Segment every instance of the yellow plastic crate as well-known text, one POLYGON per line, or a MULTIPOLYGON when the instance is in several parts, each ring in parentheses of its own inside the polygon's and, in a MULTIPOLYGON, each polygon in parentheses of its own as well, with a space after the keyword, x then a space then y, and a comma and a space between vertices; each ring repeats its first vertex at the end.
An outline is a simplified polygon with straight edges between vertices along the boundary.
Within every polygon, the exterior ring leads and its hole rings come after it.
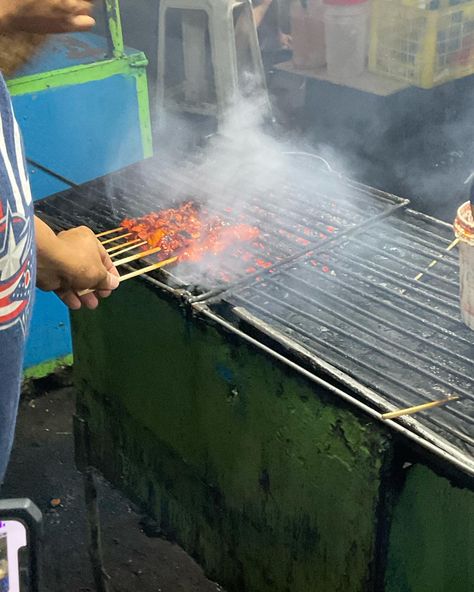
POLYGON ((426 3, 421 0, 372 0, 372 12, 369 60, 369 69, 373 72, 405 81, 413 85, 428 89, 447 81, 463 77, 474 73, 474 1, 461 3, 457 0, 432 0, 426 3))

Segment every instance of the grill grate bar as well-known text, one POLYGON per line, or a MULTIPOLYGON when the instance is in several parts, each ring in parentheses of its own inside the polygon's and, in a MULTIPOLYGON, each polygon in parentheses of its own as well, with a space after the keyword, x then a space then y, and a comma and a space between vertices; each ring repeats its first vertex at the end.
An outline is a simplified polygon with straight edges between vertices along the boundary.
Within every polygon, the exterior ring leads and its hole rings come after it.
MULTIPOLYGON (((471 364, 473 360, 444 347, 439 343, 423 337, 412 330, 405 329, 401 324, 397 325, 386 319, 372 313, 370 310, 359 307, 346 299, 341 298, 335 293, 331 291, 330 299, 340 304, 342 308, 347 308, 356 313, 362 314, 366 317, 393 330, 403 334, 404 336, 422 343, 432 349, 438 350, 449 358, 453 358, 465 363, 471 364)), ((314 283, 310 283, 300 277, 287 273, 282 273, 294 284, 299 285, 303 288, 315 291, 326 297, 328 292, 314 283)), ((316 305, 316 302, 301 292, 296 292, 290 288, 287 288, 295 293, 309 304, 316 305)), ((412 349, 404 348, 410 355, 420 356, 426 361, 430 360, 412 349)), ((463 379, 468 378, 466 374, 459 373, 453 370, 449 370, 463 379)), ((420 322, 425 320, 410 315, 412 319, 420 322)), ((278 280, 271 278, 266 281, 276 284, 278 280)), ((317 301, 317 306, 322 306, 321 301, 317 301)), ((336 281, 342 283, 332 277, 332 281, 336 281)), ((385 338, 381 337, 382 340, 387 341, 385 338)))
MULTIPOLYGON (((366 264, 365 260, 358 256, 353 254, 341 253, 337 253, 341 258, 355 262, 361 268, 369 271, 373 274, 390 281, 405 289, 407 280, 412 284, 405 291, 422 293, 424 284, 417 282, 413 279, 405 276, 393 270, 387 273, 383 267, 372 261, 370 265, 366 264)), ((446 306, 450 307, 454 310, 458 311, 459 307, 458 303, 456 302, 452 293, 446 291, 433 286, 429 286, 429 292, 431 297, 446 306), (448 302, 438 296, 442 296, 450 302, 448 302)))
MULTIPOLYGON (((437 259, 442 254, 444 254, 445 249, 439 246, 424 240, 417 236, 415 237, 404 231, 397 228, 397 233, 399 233, 401 237, 405 237, 410 244, 410 250, 427 259, 429 263, 432 259, 437 259), (420 243, 420 247, 415 244, 420 243)), ((458 263, 456 257, 451 253, 446 253, 446 256, 444 256, 442 262, 447 265, 453 268, 457 268, 458 263)), ((446 249, 452 241, 450 240, 446 240, 446 249)), ((442 237, 437 236, 438 240, 442 237)))
MULTIPOLYGON (((211 204, 217 212, 224 212, 227 207, 231 207, 238 203, 240 208, 249 211, 249 215, 255 215, 253 208, 259 208, 263 214, 257 218, 263 222, 269 211, 279 216, 278 226, 294 233, 298 232, 296 228, 285 223, 286 219, 291 218, 298 222, 298 226, 302 226, 302 213, 300 209, 296 210, 283 208, 274 203, 268 195, 263 206, 261 202, 262 198, 261 194, 254 196, 249 193, 244 200, 230 190, 218 202, 211 204)), ((324 213, 329 218, 326 222, 316 218, 307 219, 307 225, 316 226, 317 230, 326 233, 328 232, 327 226, 337 224, 335 218, 340 217, 342 212, 329 209, 322 204, 330 198, 318 191, 318 205, 317 209, 319 214, 324 213)), ((205 179, 189 180, 179 177, 179 181, 191 195, 196 194, 196 187, 205 182, 207 186, 211 186, 211 182, 205 179)), ((164 186, 164 189, 173 191, 177 180, 165 171, 159 179, 159 183, 164 186)), ((298 194, 296 202, 305 208, 315 209, 315 203, 307 202, 303 195, 298 194)), ((262 223, 263 229, 268 230, 268 223, 262 223)), ((307 240, 307 235, 299 234, 303 240, 307 240)), ((216 190, 221 188, 215 185, 216 190)))
MULTIPOLYGON (((390 341, 374 331, 337 312, 336 312, 318 302, 317 307, 328 312, 345 323, 385 343, 390 345, 390 341)), ((448 376, 455 376, 463 380, 467 379, 466 375, 449 369, 436 362, 430 360, 424 356, 398 343, 397 348, 413 357, 417 357, 432 364, 445 371, 448 376)), ((384 355, 392 360, 420 373, 426 378, 432 380, 433 374, 414 364, 409 360, 401 360, 398 356, 391 353, 385 348, 384 355)), ((283 307, 293 312, 297 312, 302 317, 318 324, 322 323, 326 324, 324 320, 306 311, 304 311, 286 302, 283 307)), ((445 387, 449 390, 456 388, 457 394, 461 394, 468 398, 472 396, 471 392, 467 391, 461 386, 454 387, 449 381, 441 378, 436 378, 437 382, 445 387)), ((372 344, 364 338, 352 333, 350 338, 356 341, 374 351, 378 351, 376 344, 372 344)), ((386 377, 399 386, 416 394, 418 391, 400 380, 385 374, 386 377)), ((272 295, 267 294, 266 298, 282 305, 281 301, 272 295)), ((344 331, 333 324, 330 330, 342 334, 344 331)), ((296 295, 300 296, 294 289, 286 287, 285 292, 292 292, 296 295)), ((313 338, 321 344, 329 345, 328 343, 313 336, 313 338)), ((303 330, 300 326, 295 326, 297 330, 303 333, 303 330)), ((357 360, 357 364, 362 364, 361 360, 357 360)), ((465 416, 459 414, 460 419, 465 416)), ((252 304, 252 301, 248 301, 247 304, 252 304)), ((330 343, 329 347, 333 347, 330 343)))
MULTIPOLYGON (((432 278, 457 288, 459 283, 445 276, 442 276, 430 270, 425 270, 424 275, 432 278)), ((387 251, 371 245, 371 252, 375 252, 386 258, 398 263, 400 263, 400 257, 393 254, 387 251)), ((420 270, 420 264, 415 264, 409 261, 405 260, 403 262, 404 266, 408 267, 413 270, 414 274, 417 274, 420 270)), ((353 237, 352 242, 360 245, 361 246, 367 246, 367 243, 357 237, 353 237)), ((407 277, 407 280, 414 280, 414 277, 407 277)), ((443 259, 440 259, 439 265, 443 264, 443 259)))
MULTIPOLYGON (((472 342, 464 338, 463 336, 430 321, 409 311, 403 306, 394 305, 392 301, 385 300, 383 303, 384 307, 395 312, 402 320, 404 316, 412 321, 417 321, 433 330, 439 331, 448 337, 454 338, 457 342, 465 345, 472 346, 472 342)), ((351 291, 363 299, 366 299, 376 304, 380 304, 380 300, 372 295, 369 291, 363 291, 352 285, 351 291)), ((432 312, 432 309, 423 303, 412 301, 419 308, 432 312)), ((399 300, 403 300, 404 305, 407 299, 398 293, 387 290, 391 296, 397 296, 399 300)), ((374 287, 368 281, 364 278, 359 278, 360 283, 368 284, 369 289, 374 287)), ((334 282, 342 286, 346 285, 337 278, 332 278, 334 282)), ((448 314, 443 317, 452 322, 454 319, 448 314)), ((439 316, 439 310, 435 313, 439 316)), ((472 360, 465 359, 471 363, 472 360)), ((296 276, 291 276, 294 280, 296 276)))

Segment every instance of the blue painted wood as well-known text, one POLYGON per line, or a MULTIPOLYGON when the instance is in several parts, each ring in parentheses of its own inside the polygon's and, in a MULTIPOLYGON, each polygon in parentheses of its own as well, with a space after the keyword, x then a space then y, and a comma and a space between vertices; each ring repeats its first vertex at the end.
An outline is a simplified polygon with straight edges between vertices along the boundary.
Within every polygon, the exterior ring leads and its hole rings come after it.
MULTIPOLYGON (((124 75, 116 75, 100 81, 91 81, 83 84, 52 89, 34 94, 13 97, 16 115, 23 132, 27 156, 78 184, 105 174, 143 158, 135 80, 124 75)), ((55 296, 38 292, 33 321, 26 352, 25 367, 29 368, 71 353, 71 343, 68 312, 55 296)), ((64 184, 42 172, 30 167, 32 188, 34 199, 38 200, 66 188, 64 184)))
MULTIPOLYGON (((16 77, 41 73, 76 66, 95 63, 110 58, 107 54, 108 49, 107 44, 107 40, 102 36, 91 33, 77 33, 73 34, 68 34, 58 35, 50 37, 45 45, 21 71, 17 72, 16 77)), ((126 47, 125 51, 126 55, 131 55, 137 51, 126 47)))

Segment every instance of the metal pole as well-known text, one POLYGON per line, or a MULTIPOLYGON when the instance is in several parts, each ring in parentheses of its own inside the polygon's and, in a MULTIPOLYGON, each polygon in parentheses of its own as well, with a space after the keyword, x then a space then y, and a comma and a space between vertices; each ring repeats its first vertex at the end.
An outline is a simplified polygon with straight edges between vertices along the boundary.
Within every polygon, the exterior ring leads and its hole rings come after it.
POLYGON ((104 6, 106 17, 106 24, 109 43, 109 50, 116 59, 124 56, 125 52, 121 19, 119 0, 104 0, 104 6))

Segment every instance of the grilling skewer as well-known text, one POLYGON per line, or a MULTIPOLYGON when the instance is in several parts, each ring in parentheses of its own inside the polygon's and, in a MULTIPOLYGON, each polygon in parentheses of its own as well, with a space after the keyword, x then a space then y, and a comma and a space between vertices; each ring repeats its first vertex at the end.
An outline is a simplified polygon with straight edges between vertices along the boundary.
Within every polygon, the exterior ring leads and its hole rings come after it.
POLYGON ((407 408, 398 410, 391 412, 382 414, 382 419, 386 420, 398 418, 402 416, 408 415, 412 415, 416 413, 434 408, 440 406, 444 405, 450 402, 458 400, 460 396, 449 396, 445 398, 440 400, 439 400, 407 408))
MULTIPOLYGON (((119 277, 120 283, 128 280, 151 272, 172 264, 178 260, 178 256, 176 256, 169 259, 161 261, 151 265, 144 268, 139 269, 119 277)), ((78 292, 78 296, 84 296, 95 292, 98 290, 89 290, 91 289, 78 292)))
POLYGON ((125 230, 122 228, 124 227, 119 227, 99 233, 95 235, 97 239, 98 238, 99 238, 113 234, 117 232, 125 230))
POLYGON ((132 235, 132 233, 131 232, 111 238, 104 241, 101 241, 101 244, 104 245, 123 239, 124 239, 132 235))
POLYGON ((139 239, 135 239, 135 240, 112 247, 106 250, 110 254, 115 253, 114 257, 115 256, 133 248, 137 248, 148 243, 139 239), (132 248, 128 249, 129 245, 132 248))
POLYGON ((141 241, 132 245, 117 251, 118 250, 112 250, 112 249, 107 251, 112 258, 115 257, 119 256, 127 252, 129 252, 147 244, 147 242, 145 241, 141 241))
POLYGON ((117 267, 131 262, 145 257, 159 252, 162 250, 161 247, 157 247, 135 254, 114 262, 115 267, 117 267))
POLYGON ((128 280, 151 272, 172 264, 178 260, 178 256, 176 256, 169 259, 156 263, 144 268, 136 270, 120 277, 120 281, 121 283, 128 280))

